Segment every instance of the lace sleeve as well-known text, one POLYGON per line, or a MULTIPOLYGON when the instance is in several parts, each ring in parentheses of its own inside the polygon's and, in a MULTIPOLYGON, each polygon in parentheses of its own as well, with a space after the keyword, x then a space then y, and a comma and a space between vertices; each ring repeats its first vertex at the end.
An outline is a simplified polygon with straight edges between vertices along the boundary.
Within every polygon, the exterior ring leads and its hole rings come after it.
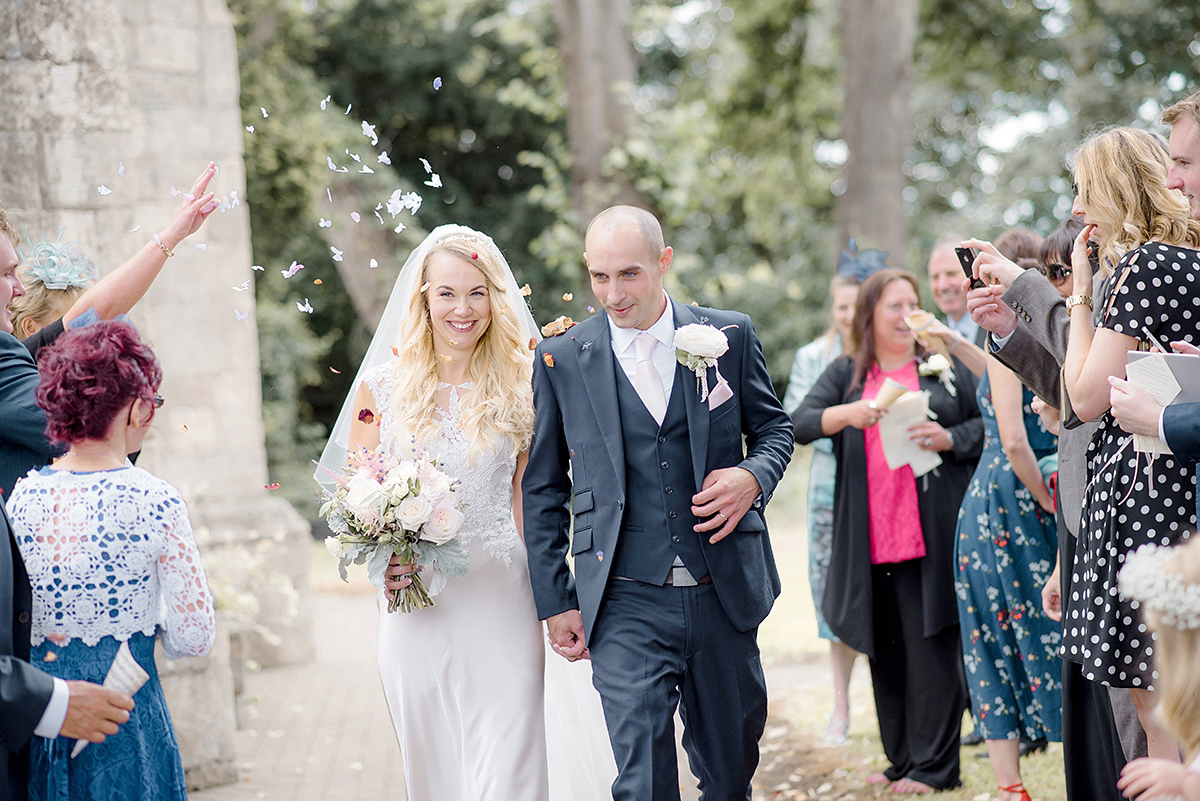
POLYGON ((181 498, 173 497, 164 502, 163 517, 165 537, 158 565, 163 607, 162 640, 167 658, 174 659, 184 656, 200 656, 209 652, 215 637, 215 618, 213 601, 185 506, 181 498))
POLYGON ((389 362, 372 368, 364 375, 363 380, 370 390, 375 403, 376 413, 382 413, 387 409, 392 392, 392 382, 393 364, 389 362))

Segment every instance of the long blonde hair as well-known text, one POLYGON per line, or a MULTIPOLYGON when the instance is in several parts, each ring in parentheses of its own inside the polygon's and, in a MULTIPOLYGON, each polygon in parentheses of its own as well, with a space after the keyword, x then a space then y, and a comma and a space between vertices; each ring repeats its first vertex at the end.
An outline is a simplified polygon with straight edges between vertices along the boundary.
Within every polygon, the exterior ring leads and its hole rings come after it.
POLYGON ((532 354, 529 341, 511 304, 524 303, 523 297, 509 298, 501 259, 490 243, 478 237, 456 233, 436 242, 426 254, 400 335, 399 353, 393 368, 392 414, 398 441, 413 435, 419 444, 428 442, 438 429, 434 414, 439 380, 428 299, 428 270, 433 255, 440 252, 455 256, 477 267, 485 277, 491 310, 491 320, 470 358, 468 371, 473 387, 460 395, 463 428, 469 442, 471 458, 487 452, 498 439, 508 442, 514 455, 528 448, 533 428, 532 375, 532 354))
MULTIPOLYGON (((1155 667, 1158 673, 1155 688, 1158 715, 1171 731, 1177 736, 1189 759, 1200 753, 1200 688, 1198 684, 1196 667, 1200 664, 1200 629, 1165 625, 1158 613, 1144 605, 1144 618, 1157 637, 1154 651, 1155 667)), ((1177 573, 1185 585, 1200 585, 1200 536, 1193 536, 1186 543, 1171 549, 1171 554, 1162 569, 1166 573, 1177 573)))
POLYGON ((1183 195, 1166 187, 1167 172, 1172 163, 1160 136, 1130 127, 1114 127, 1091 136, 1077 149, 1073 157, 1073 168, 1080 201, 1091 219, 1111 232, 1099 255, 1102 274, 1108 274, 1127 252, 1149 241, 1192 247, 1200 246, 1200 222, 1191 218, 1189 205, 1183 195))

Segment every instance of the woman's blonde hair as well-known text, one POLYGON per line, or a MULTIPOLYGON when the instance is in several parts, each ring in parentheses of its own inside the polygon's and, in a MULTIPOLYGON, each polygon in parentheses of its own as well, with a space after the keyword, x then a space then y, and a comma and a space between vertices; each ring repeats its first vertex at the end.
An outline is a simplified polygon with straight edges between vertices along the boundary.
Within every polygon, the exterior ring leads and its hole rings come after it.
POLYGON ((514 455, 528 448, 533 428, 532 375, 532 353, 527 333, 511 305, 525 302, 521 297, 509 298, 502 259, 489 242, 474 236, 455 233, 435 243, 426 254, 401 332, 398 356, 393 369, 392 417, 399 442, 414 435, 418 444, 426 443, 439 429, 433 415, 439 381, 429 305, 428 267, 435 253, 448 253, 478 268, 485 277, 492 318, 470 358, 469 374, 472 387, 461 395, 462 422, 472 457, 488 452, 498 438, 507 441, 514 455))
POLYGON ((1101 272, 1108 274, 1127 252, 1149 241, 1192 247, 1200 246, 1200 222, 1191 218, 1189 205, 1181 193, 1167 188, 1166 179, 1171 162, 1163 139, 1149 132, 1127 127, 1114 127, 1091 136, 1077 149, 1072 159, 1077 193, 1091 220, 1112 232, 1100 251, 1101 272))
MULTIPOLYGON (((1197 665, 1200 665, 1200 628, 1184 628, 1164 624, 1159 613, 1143 604, 1145 621, 1155 633, 1154 660, 1158 676, 1155 686, 1157 713, 1170 730, 1177 736, 1189 759, 1200 753, 1200 687, 1198 683, 1197 665)), ((1178 574, 1185 585, 1200 585, 1200 536, 1194 536, 1185 543, 1174 548, 1162 568, 1164 572, 1178 574)))
POLYGON ((61 289, 50 289, 38 278, 28 266, 22 265, 18 270, 18 276, 25 289, 25 294, 11 302, 12 314, 11 320, 16 337, 26 336, 22 333, 24 321, 28 319, 34 322, 39 330, 63 315, 86 290, 88 286, 70 285, 61 289))

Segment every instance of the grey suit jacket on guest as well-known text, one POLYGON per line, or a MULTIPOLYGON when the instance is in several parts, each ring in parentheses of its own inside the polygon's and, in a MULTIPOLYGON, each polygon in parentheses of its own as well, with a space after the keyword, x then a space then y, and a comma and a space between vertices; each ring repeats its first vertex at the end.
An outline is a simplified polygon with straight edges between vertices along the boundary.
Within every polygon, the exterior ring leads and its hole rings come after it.
MULTIPOLYGON (((531 582, 539 616, 542 620, 571 609, 579 609, 589 637, 600 607, 619 540, 626 498, 626 466, 617 393, 616 364, 607 315, 598 313, 559 336, 546 338, 538 345, 533 370, 535 426, 522 485, 525 533, 531 582), (574 576, 567 568, 566 557, 573 516, 574 576)), ((681 370, 675 380, 683 380, 695 492, 699 491, 704 477, 718 468, 741 467, 754 474, 762 494, 729 535, 714 545, 703 535, 700 542, 719 602, 736 629, 749 632, 766 616, 781 588, 762 510, 782 476, 793 450, 793 426, 774 393, 760 345, 749 316, 736 312, 691 307, 671 300, 676 327, 702 322, 725 330, 730 347, 717 363, 734 396, 712 410, 701 398, 694 381, 681 370)), ((715 369, 708 368, 708 385, 715 386, 715 369)))
MULTIPOLYGON (((992 348, 994 355, 1012 370, 1045 402, 1062 409, 1061 367, 1065 360, 1070 324, 1065 302, 1051 283, 1037 271, 1027 270, 1015 279, 1002 297, 1017 313, 1018 323, 1012 335, 1000 349, 992 348)), ((1077 537, 1087 477, 1086 451, 1099 424, 1095 420, 1071 429, 1062 428, 1059 437, 1058 500, 1060 508, 1073 511, 1063 515, 1071 534, 1077 537)), ((1097 303, 1096 318, 1101 304, 1097 303)))
POLYGON ((53 694, 53 678, 30 664, 31 593, 28 579, 1 500, 0 503, 0 746, 4 750, 0 762, 0 801, 26 798, 28 781, 28 744, 53 694))

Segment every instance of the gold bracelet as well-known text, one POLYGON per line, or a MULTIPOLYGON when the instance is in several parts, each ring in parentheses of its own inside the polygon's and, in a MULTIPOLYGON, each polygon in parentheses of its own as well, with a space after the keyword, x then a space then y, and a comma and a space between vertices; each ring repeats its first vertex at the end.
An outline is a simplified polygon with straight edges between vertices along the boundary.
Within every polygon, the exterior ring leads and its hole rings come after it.
POLYGON ((151 235, 153 240, 168 258, 174 255, 173 251, 164 244, 157 233, 151 235))
POLYGON ((1065 302, 1066 309, 1069 314, 1073 308, 1079 305, 1086 305, 1089 309, 1093 309, 1093 298, 1088 295, 1076 294, 1068 297, 1065 302))

